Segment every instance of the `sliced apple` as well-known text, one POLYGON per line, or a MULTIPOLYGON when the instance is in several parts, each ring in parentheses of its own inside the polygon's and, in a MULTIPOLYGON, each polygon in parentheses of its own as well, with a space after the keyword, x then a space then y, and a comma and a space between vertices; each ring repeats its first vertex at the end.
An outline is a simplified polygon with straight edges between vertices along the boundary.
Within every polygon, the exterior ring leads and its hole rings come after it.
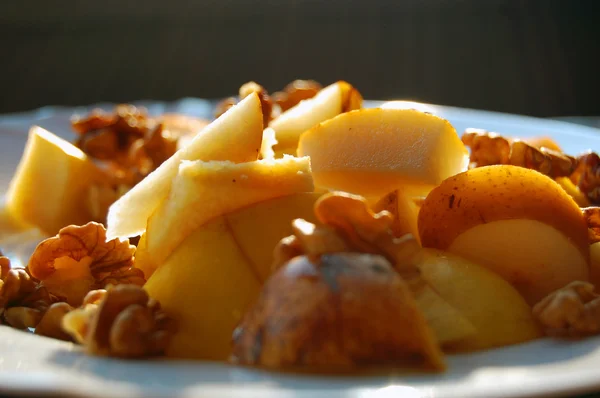
POLYGON ((437 341, 441 347, 454 347, 460 344, 468 344, 468 340, 475 338, 477 330, 473 324, 462 313, 452 306, 444 299, 427 283, 419 283, 416 287, 413 283, 411 287, 411 292, 419 309, 433 332, 437 341))
POLYGON ((412 195, 419 195, 425 193, 448 177, 465 170, 468 163, 468 153, 451 124, 445 120, 430 114, 408 109, 361 109, 336 116, 303 133, 300 139, 298 150, 299 156, 310 156, 315 186, 331 190, 341 190, 359 194, 369 197, 380 197, 398 188, 412 195))
POLYGON ((257 95, 253 93, 231 108, 219 118, 206 127, 198 134, 183 148, 178 151, 158 168, 112 205, 109 210, 107 232, 107 239, 136 236, 143 233, 147 225, 147 221, 162 201, 168 195, 171 184, 178 172, 179 166, 182 160, 228 160, 236 163, 249 162, 257 159, 262 142, 263 119, 260 101, 257 95))
POLYGON ((305 131, 328 119, 332 118, 340 113, 355 109, 359 109, 362 104, 362 98, 357 90, 345 81, 339 81, 321 90, 312 98, 302 101, 282 114, 271 122, 268 126, 276 132, 276 138, 278 142, 274 149, 277 154, 285 154, 296 155, 297 146, 300 135, 305 131))
POLYGON ((476 334, 453 344, 451 349, 459 351, 466 351, 491 348, 520 343, 541 337, 541 334, 532 316, 530 307, 516 290, 509 284, 497 275, 481 266, 450 254, 435 250, 424 249, 418 265, 423 278, 435 292, 463 315, 476 328, 476 334))
POLYGON ((299 193, 257 203, 225 215, 228 224, 235 239, 242 251, 253 265, 262 283, 273 274, 273 251, 277 243, 283 238, 292 234, 292 220, 301 218, 311 222, 317 222, 313 210, 314 204, 321 194, 316 193, 299 193))
POLYGON ((104 176, 89 158, 78 148, 59 137, 40 127, 34 126, 29 130, 29 137, 22 158, 6 195, 6 211, 13 217, 25 223, 39 227, 42 231, 50 235, 56 234, 62 227, 72 224, 82 225, 93 219, 86 205, 89 186, 102 181, 104 176))
POLYGON ((579 207, 567 193, 553 180, 535 171, 515 166, 503 165, 477 168, 450 178, 432 191, 424 201, 419 213, 418 226, 423 246, 449 251, 487 267, 515 286, 531 305, 551 292, 575 280, 587 281, 589 277, 589 254, 587 228, 579 207))
POLYGON ((231 234, 224 217, 219 216, 187 236, 182 243, 161 267, 157 269, 147 282, 145 288, 150 296, 158 300, 165 311, 178 322, 178 331, 173 337, 166 354, 173 357, 218 360, 226 360, 230 353, 232 332, 247 308, 258 296, 261 284, 257 275, 231 234))
POLYGON ((177 176, 172 183, 170 194, 149 218, 146 234, 147 249, 155 263, 160 265, 175 248, 193 231, 210 219, 260 201, 301 192, 313 192, 313 185, 308 158, 287 157, 282 159, 257 161, 237 164, 225 161, 187 161, 182 163, 177 176))

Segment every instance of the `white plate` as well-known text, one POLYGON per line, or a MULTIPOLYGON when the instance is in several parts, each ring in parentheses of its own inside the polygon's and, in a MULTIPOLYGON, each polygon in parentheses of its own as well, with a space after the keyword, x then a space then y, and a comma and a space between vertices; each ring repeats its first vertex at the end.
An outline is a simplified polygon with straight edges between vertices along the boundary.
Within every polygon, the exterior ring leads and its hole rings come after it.
MULTIPOLYGON (((304 397, 317 398, 326 397, 381 398, 402 396, 415 397, 487 397, 554 396, 600 390, 600 337, 574 342, 562 342, 545 339, 526 344, 474 354, 448 356, 449 370, 441 375, 391 373, 375 377, 321 377, 272 373, 235 367, 217 363, 172 361, 132 362, 88 357, 80 353, 77 347, 70 344, 24 333, 0 326, 0 392, 29 393, 39 396, 43 393, 54 393, 60 395, 100 397, 304 397)), ((468 127, 477 127, 520 136, 548 135, 554 137, 568 153, 575 153, 588 149, 600 151, 600 130, 561 122, 511 115, 438 106, 407 103, 407 107, 417 107, 449 119, 459 132, 468 127)), ((68 119, 75 109, 46 108, 39 111, 0 118, 0 193, 5 189, 20 156, 29 124, 37 123, 68 138, 68 119)), ((174 104, 147 103, 151 110, 158 112, 168 110, 208 116, 210 107, 206 101, 185 100, 174 104)))

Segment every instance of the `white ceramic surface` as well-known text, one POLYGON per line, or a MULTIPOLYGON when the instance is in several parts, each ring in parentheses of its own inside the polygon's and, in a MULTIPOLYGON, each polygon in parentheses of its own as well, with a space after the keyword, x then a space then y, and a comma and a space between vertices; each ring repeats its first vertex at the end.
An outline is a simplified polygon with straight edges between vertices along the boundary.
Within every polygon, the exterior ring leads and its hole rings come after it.
MULTIPOLYGON (((383 398, 404 396, 411 397, 482 397, 557 396, 600 390, 600 337, 574 342, 543 340, 517 346, 466 355, 448 356, 449 370, 441 375, 391 373, 379 376, 359 377, 321 377, 272 373, 207 362, 153 361, 126 362, 112 359, 86 357, 75 346, 0 326, 0 393, 26 393, 35 396, 52 393, 62 396, 119 397, 322 397, 383 398)), ((403 103, 398 106, 417 107, 451 120, 459 133, 467 127, 477 127, 519 136, 549 135, 555 138, 567 152, 576 153, 588 149, 600 151, 600 130, 561 122, 511 115, 421 104, 403 103)), ((85 112, 83 108, 45 108, 35 112, 0 117, 0 193, 5 189, 21 154, 29 125, 35 123, 69 138, 68 118, 74 111, 85 112)), ((184 100, 173 104, 147 103, 151 111, 158 112, 165 110, 208 116, 211 108, 206 101, 184 100)))

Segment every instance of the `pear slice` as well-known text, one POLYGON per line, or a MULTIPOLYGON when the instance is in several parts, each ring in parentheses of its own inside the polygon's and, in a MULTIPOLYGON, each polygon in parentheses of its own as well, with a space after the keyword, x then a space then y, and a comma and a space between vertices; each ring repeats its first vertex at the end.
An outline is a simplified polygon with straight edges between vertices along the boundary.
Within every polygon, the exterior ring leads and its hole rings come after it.
POLYGON ((347 82, 340 81, 326 87, 317 93, 315 97, 302 101, 295 106, 291 108, 272 121, 269 125, 276 133, 276 139, 278 143, 274 149, 277 154, 285 154, 296 155, 296 150, 299 138, 302 133, 324 121, 330 119, 343 112, 360 108, 362 104, 362 98, 357 90, 347 82))
POLYGON ((84 224, 93 219, 86 205, 89 186, 102 180, 103 174, 86 155, 83 151, 63 139, 40 127, 34 125, 29 132, 29 137, 22 158, 6 195, 6 212, 12 217, 24 223, 36 226, 49 235, 54 235, 63 227, 70 224, 84 224))
POLYGON ((177 174, 181 160, 228 160, 235 163, 249 162, 257 159, 261 147, 263 124, 262 112, 258 96, 254 93, 245 98, 237 105, 233 107, 195 136, 188 145, 178 151, 158 168, 112 205, 109 209, 107 227, 107 239, 122 238, 136 236, 144 232, 148 219, 168 194, 171 184, 177 174))
POLYGON ((305 158, 286 157, 278 160, 263 160, 237 164, 227 161, 183 161, 179 169, 179 173, 173 182, 170 193, 149 219, 146 234, 147 251, 156 264, 160 265, 179 244, 192 232, 212 218, 225 214, 260 201, 301 192, 313 192, 313 187, 309 159, 305 158))

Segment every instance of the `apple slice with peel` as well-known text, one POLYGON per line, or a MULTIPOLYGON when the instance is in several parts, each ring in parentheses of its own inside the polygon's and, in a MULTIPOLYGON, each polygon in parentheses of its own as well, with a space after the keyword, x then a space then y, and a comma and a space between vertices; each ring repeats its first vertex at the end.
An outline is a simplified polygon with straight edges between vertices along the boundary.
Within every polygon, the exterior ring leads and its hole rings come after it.
POLYGON ((360 108, 362 104, 362 98, 357 90, 347 82, 340 81, 326 87, 317 93, 316 97, 302 101, 295 106, 287 110, 274 120, 270 122, 269 127, 275 131, 278 144, 274 147, 275 153, 295 155, 299 138, 302 133, 307 130, 326 120, 330 119, 343 112, 360 108))
POLYGON ((263 117, 259 98, 256 94, 252 93, 230 109, 200 132, 183 148, 178 151, 158 168, 113 204, 109 209, 107 225, 107 239, 130 237, 138 235, 144 232, 148 219, 168 194, 172 182, 178 172, 181 160, 228 160, 235 163, 249 162, 257 159, 261 147, 263 124, 263 117))
POLYGON ((399 187, 409 194, 418 196, 426 193, 448 177, 465 170, 468 164, 468 152, 451 124, 445 120, 433 115, 409 109, 382 109, 374 108, 357 110, 341 114, 314 127, 302 134, 298 147, 298 156, 310 156, 314 180, 317 187, 333 190, 341 190, 362 195, 366 197, 380 197, 399 187))
POLYGON ((177 246, 193 231, 212 218, 260 201, 301 192, 313 192, 313 185, 308 158, 285 157, 282 159, 257 161, 237 164, 226 161, 185 161, 180 165, 178 175, 173 181, 170 193, 149 219, 146 234, 147 251, 159 266, 177 246))
POLYGON ((588 230, 580 208, 568 194, 552 179, 536 171, 509 165, 500 165, 476 168, 449 178, 432 190, 423 203, 418 215, 418 226, 423 246, 449 251, 490 269, 512 284, 525 298, 532 305, 547 295, 573 281, 587 281, 589 277, 589 257, 588 230))
POLYGON ((87 197, 90 186, 103 180, 104 175, 86 155, 83 151, 63 139, 40 127, 34 126, 30 130, 23 156, 6 194, 6 211, 13 217, 28 224, 37 226, 47 234, 53 235, 66 225, 75 224, 84 224, 93 219, 87 205, 87 197))

